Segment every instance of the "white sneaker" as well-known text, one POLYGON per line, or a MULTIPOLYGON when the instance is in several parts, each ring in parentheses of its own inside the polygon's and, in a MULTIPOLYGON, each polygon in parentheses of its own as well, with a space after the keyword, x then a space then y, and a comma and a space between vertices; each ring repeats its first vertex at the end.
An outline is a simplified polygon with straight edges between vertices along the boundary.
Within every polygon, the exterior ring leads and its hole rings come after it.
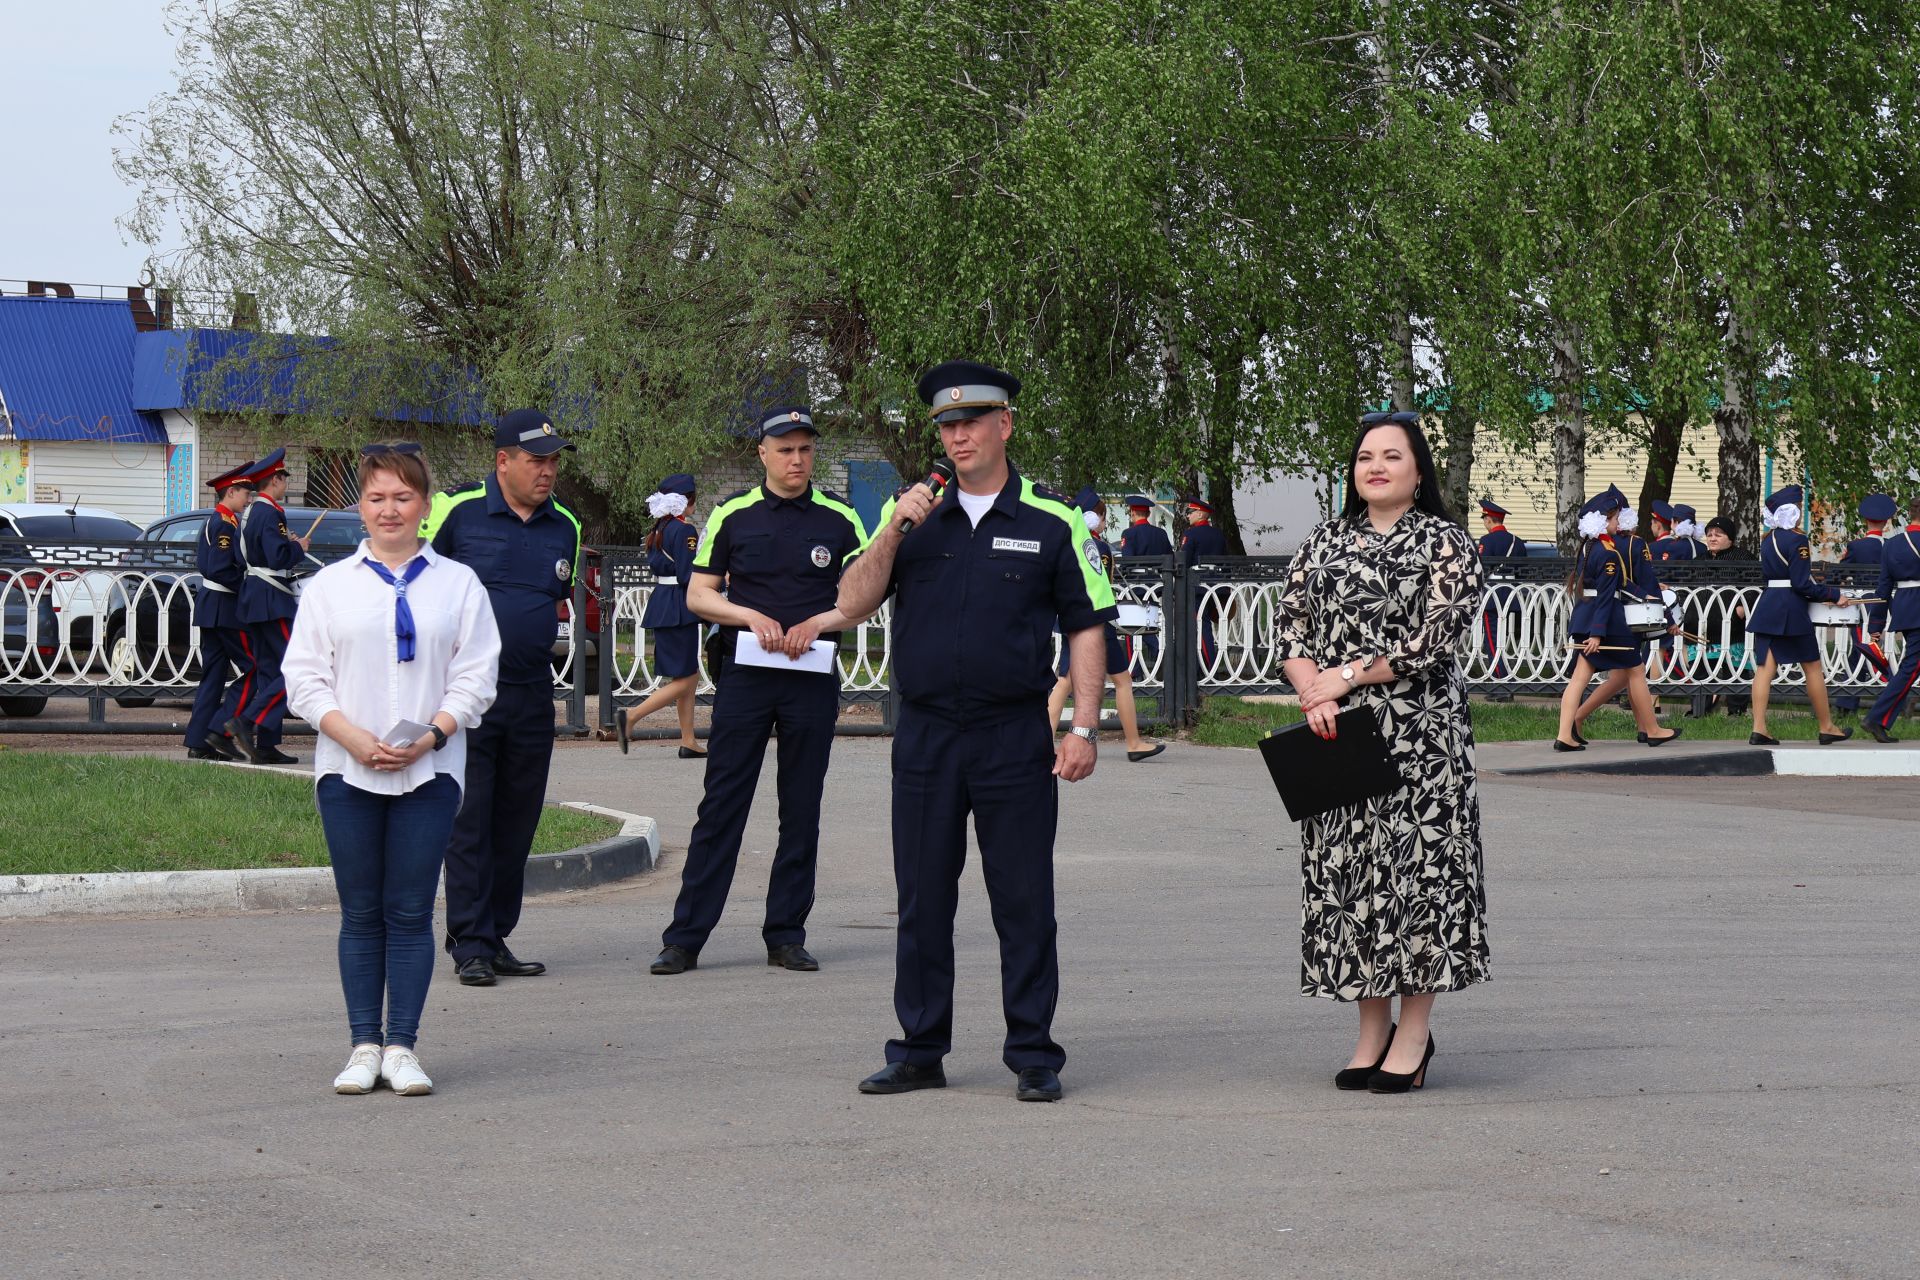
POLYGON ((340 1094, 369 1094, 375 1089, 380 1072, 382 1048, 377 1044, 361 1044, 355 1046, 345 1067, 333 1081, 333 1089, 340 1094))
POLYGON ((380 1063, 380 1076, 397 1095, 416 1096, 430 1094, 433 1089, 432 1081, 423 1070, 417 1057, 412 1050, 396 1046, 388 1046, 384 1051, 380 1063))

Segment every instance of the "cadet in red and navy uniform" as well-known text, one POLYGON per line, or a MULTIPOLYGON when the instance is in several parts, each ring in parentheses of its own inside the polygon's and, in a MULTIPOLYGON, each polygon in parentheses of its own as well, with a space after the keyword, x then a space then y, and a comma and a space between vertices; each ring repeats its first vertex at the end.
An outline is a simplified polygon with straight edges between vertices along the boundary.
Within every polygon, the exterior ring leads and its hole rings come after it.
MULTIPOLYGON (((1209 502, 1193 496, 1186 504, 1190 526, 1180 542, 1179 564, 1192 572, 1201 561, 1227 555, 1227 541, 1223 531, 1211 523, 1213 510, 1209 502)), ((1208 575, 1195 573, 1196 593, 1202 600, 1198 622, 1201 673, 1203 677, 1214 660, 1216 648, 1215 621, 1219 606, 1204 594, 1208 575)))
MULTIPOLYGON (((1151 497, 1141 494, 1129 494, 1123 500, 1128 509, 1129 525, 1122 533, 1119 544, 1120 557, 1173 556, 1174 549, 1169 532, 1151 522, 1151 513, 1155 503, 1151 497)), ((1159 631, 1150 631, 1143 638, 1144 673, 1151 674, 1154 670, 1160 648, 1159 631)), ((1133 637, 1129 635, 1122 638, 1130 664, 1132 657, 1133 637)))
MULTIPOLYGON (((1498 625, 1500 614, 1511 611, 1515 601, 1514 576, 1495 565, 1487 565, 1487 577, 1490 585, 1483 608, 1482 627, 1483 649, 1490 659, 1490 674, 1496 678, 1505 678, 1508 669, 1500 656, 1498 625)), ((1475 545, 1483 561, 1525 557, 1527 553, 1523 540, 1506 529, 1503 523, 1509 511, 1492 500, 1483 498, 1479 503, 1484 532, 1475 545)), ((1492 701, 1512 701, 1511 690, 1496 690, 1488 696, 1492 701)))
POLYGON ((210 480, 218 500, 196 543, 196 567, 201 579, 195 600, 193 622, 200 630, 199 650, 203 672, 184 739, 190 759, 231 761, 244 759, 228 734, 214 727, 227 725, 247 699, 254 673, 239 615, 239 594, 246 576, 246 564, 240 552, 241 520, 256 490, 251 475, 255 464, 248 462, 210 480))
POLYGON ((1909 504, 1907 527, 1883 540, 1880 577, 1875 595, 1888 601, 1888 625, 1903 636, 1904 650, 1902 662, 1865 716, 1869 734, 1882 744, 1898 741, 1889 733, 1920 676, 1920 499, 1909 504))
POLYGON ((290 764, 298 759, 278 749, 286 710, 285 685, 281 667, 297 608, 293 571, 306 557, 308 540, 289 531, 283 506, 288 480, 284 447, 264 457, 251 473, 259 494, 247 512, 241 544, 248 573, 240 593, 239 618, 245 626, 245 640, 256 674, 248 700, 227 726, 241 752, 255 763, 290 764))
POLYGON ((916 486, 882 510, 875 533, 841 580, 840 608, 849 618, 865 618, 894 596, 892 672, 901 707, 893 745, 892 832, 899 915, 894 1003, 902 1034, 885 1045, 886 1067, 859 1083, 863 1094, 890 1094, 943 1086, 953 1027, 954 923, 971 815, 1000 949, 1005 1037, 1002 1060, 1017 1076, 1016 1099, 1057 1101, 1065 1053, 1050 1033, 1059 989, 1053 861, 1059 782, 1090 776, 1096 763, 1104 625, 1118 615, 1096 542, 1071 506, 1014 470, 1006 455, 1019 379, 983 363, 951 360, 928 371, 918 382, 957 478, 937 497, 927 485, 916 486), (1073 653, 1074 728, 1057 743, 1045 717, 1055 619, 1073 653))
POLYGON ((1756 665, 1752 696, 1753 728, 1748 741, 1753 745, 1779 745, 1768 733, 1766 719, 1772 682, 1780 666, 1798 663, 1804 672, 1808 697, 1818 721, 1818 739, 1823 746, 1851 737, 1851 729, 1840 730, 1833 721, 1822 669, 1821 653, 1808 610, 1809 602, 1837 603, 1842 597, 1839 588, 1812 580, 1810 540, 1796 528, 1801 517, 1802 489, 1796 485, 1786 487, 1765 498, 1767 532, 1760 541, 1759 556, 1765 586, 1745 626, 1756 665))
MULTIPOLYGON (((1891 495, 1871 494, 1860 503, 1857 511, 1867 527, 1863 536, 1850 540, 1837 563, 1841 565, 1866 567, 1866 573, 1855 570, 1846 574, 1843 585, 1865 589, 1877 585, 1886 526, 1897 513, 1897 506, 1891 495)), ((1850 629, 1851 672, 1856 678, 1864 669, 1885 684, 1893 674, 1883 648, 1889 608, 1884 603, 1866 606, 1864 621, 1850 629)), ((1858 710, 1860 698, 1856 693, 1835 698, 1835 706, 1842 710, 1858 710)))

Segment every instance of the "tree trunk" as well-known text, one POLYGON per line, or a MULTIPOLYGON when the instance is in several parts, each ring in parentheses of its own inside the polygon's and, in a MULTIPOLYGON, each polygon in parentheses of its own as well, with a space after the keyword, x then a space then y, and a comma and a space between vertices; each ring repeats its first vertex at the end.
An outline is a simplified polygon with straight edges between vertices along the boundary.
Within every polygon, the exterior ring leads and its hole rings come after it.
POLYGON ((1209 501, 1213 508, 1212 522, 1223 532, 1227 543, 1227 553, 1231 555, 1245 555, 1244 542, 1237 519, 1231 473, 1209 468, 1208 474, 1209 501))
POLYGON ((1656 407, 1648 413, 1649 437, 1647 468, 1639 498, 1639 511, 1647 512, 1655 500, 1670 500, 1687 419, 1684 403, 1676 410, 1656 407))
POLYGON ((1719 438, 1718 515, 1734 522, 1736 546, 1757 549, 1761 508, 1759 447, 1753 431, 1753 360, 1751 331, 1740 319, 1737 304, 1730 301, 1724 353, 1721 402, 1713 414, 1719 438))
POLYGON ((1451 405, 1442 418, 1441 482, 1443 499, 1455 516, 1471 527, 1468 518, 1472 510, 1472 470, 1475 417, 1466 407, 1451 405))
POLYGON ((1392 331, 1388 354, 1392 370, 1392 406, 1395 411, 1415 411, 1415 368, 1413 346, 1413 331, 1407 306, 1403 301, 1396 304, 1392 321, 1392 331))
POLYGON ((1556 510, 1555 515, 1556 541, 1562 555, 1571 556, 1577 552, 1579 510, 1586 500, 1585 454, 1587 427, 1584 408, 1584 369, 1579 328, 1556 319, 1551 336, 1554 403, 1552 435, 1555 475, 1556 510))

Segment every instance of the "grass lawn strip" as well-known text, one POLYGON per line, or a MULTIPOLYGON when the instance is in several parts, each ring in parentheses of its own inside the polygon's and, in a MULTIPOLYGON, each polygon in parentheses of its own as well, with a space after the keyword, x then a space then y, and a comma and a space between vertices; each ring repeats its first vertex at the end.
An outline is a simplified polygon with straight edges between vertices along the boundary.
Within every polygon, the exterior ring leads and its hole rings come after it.
MULTIPOLYGON (((1273 729, 1300 722, 1303 717, 1296 705, 1245 702, 1234 698, 1205 698, 1192 740, 1203 745, 1253 747, 1273 729)), ((1537 741, 1544 746, 1557 732, 1558 714, 1556 707, 1509 703, 1498 704, 1475 701, 1469 704, 1477 743, 1537 741)), ((1730 717, 1718 711, 1701 719, 1682 719, 1683 704, 1671 703, 1664 708, 1663 722, 1684 728, 1686 740, 1728 740, 1744 742, 1752 729, 1747 716, 1730 717)), ((1593 713, 1583 729, 1589 740, 1634 740, 1638 730, 1630 713, 1608 705, 1593 713)), ((1814 741, 1819 727, 1809 711, 1776 707, 1769 713, 1769 733, 1783 741, 1814 741)), ((1858 717, 1840 716, 1843 724, 1858 717)))
MULTIPOLYGON (((310 778, 124 755, 49 753, 0 749, 0 874, 10 875, 257 868, 324 867, 329 863, 310 778)), ((534 854, 555 853, 618 834, 621 825, 615 819, 550 805, 544 809, 533 846, 534 854)))

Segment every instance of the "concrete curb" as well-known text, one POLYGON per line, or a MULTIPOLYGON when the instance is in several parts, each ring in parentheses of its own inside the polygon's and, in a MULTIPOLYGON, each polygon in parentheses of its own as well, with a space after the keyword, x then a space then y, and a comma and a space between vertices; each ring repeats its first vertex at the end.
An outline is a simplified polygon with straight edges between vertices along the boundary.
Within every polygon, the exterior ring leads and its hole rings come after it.
MULTIPOLYGON (((339 903, 329 868, 288 868, 11 876, 0 879, 0 921, 44 917, 153 913, 215 913, 331 909, 339 903)), ((569 802, 567 807, 622 820, 622 830, 609 839, 529 859, 526 892, 536 894, 589 887, 628 878, 652 869, 660 859, 659 826, 654 819, 590 804, 569 802)))
POLYGON ((1801 746, 1755 747, 1740 745, 1721 750, 1698 750, 1672 754, 1644 753, 1625 759, 1557 763, 1487 770, 1494 776, 1507 777, 1567 774, 1628 775, 1673 777, 1782 776, 1848 778, 1920 777, 1920 751, 1801 746))

